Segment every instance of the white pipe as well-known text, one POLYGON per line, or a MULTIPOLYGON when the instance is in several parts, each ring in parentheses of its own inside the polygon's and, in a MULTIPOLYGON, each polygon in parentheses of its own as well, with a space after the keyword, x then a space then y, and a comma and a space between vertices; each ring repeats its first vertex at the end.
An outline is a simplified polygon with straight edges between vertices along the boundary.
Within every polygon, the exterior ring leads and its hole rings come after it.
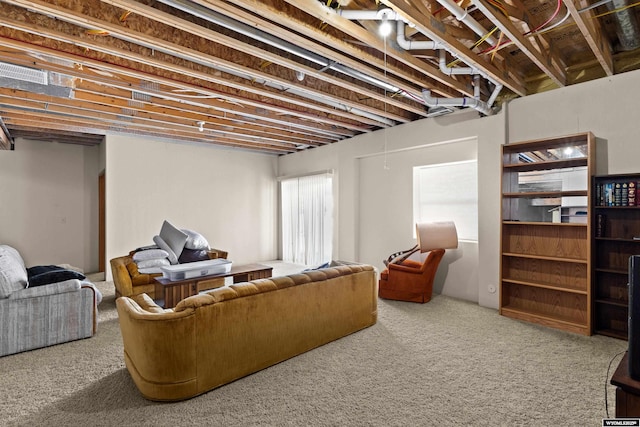
POLYGON ((480 76, 477 74, 476 73, 473 77, 474 83, 474 98, 479 99, 480 99, 480 76))
POLYGON ((352 10, 338 9, 337 14, 347 19, 352 20, 388 20, 393 21, 402 19, 399 14, 395 12, 390 8, 385 8, 378 10, 352 10))
MULTIPOLYGON (((439 4, 440 4, 456 17, 456 19, 464 23, 480 37, 484 37, 488 33, 486 29, 464 10, 451 0, 437 0, 439 4)), ((486 38, 487 42, 494 46, 497 42, 495 38, 491 36, 486 38)))
POLYGON ((405 23, 401 20, 397 20, 396 40, 399 46, 405 50, 417 50, 421 49, 426 50, 435 50, 444 46, 440 43, 432 40, 426 41, 414 41, 406 39, 405 30, 405 23))
POLYGON ((492 115, 492 112, 486 103, 478 99, 469 97, 455 98, 437 98, 431 96, 431 91, 427 89, 422 89, 422 96, 427 106, 432 107, 442 106, 461 107, 470 107, 486 115, 492 115))
POLYGON ((490 107, 492 107, 492 106, 503 87, 503 84, 499 83, 495 83, 495 87, 494 90, 489 98, 486 104, 490 107))
POLYGON ((446 52, 443 48, 439 52, 439 67, 440 71, 447 75, 468 75, 479 74, 479 70, 472 67, 448 67, 446 63, 446 52))
MULTIPOLYGON (((397 93, 414 100, 408 93, 393 85, 389 84, 384 81, 344 65, 332 61, 322 56, 264 32, 258 29, 237 21, 219 13, 195 3, 189 2, 186 0, 160 0, 160 2, 213 23, 232 30, 256 40, 283 50, 327 68, 334 70, 359 80, 364 81, 390 92, 397 93)), ((336 13, 333 9, 326 7, 329 11, 336 13)))
MULTIPOLYGON (((416 50, 420 49, 429 50, 440 49, 439 56, 439 70, 447 75, 473 75, 474 81, 474 96, 458 98, 437 98, 431 96, 431 91, 427 89, 422 89, 422 96, 427 106, 432 107, 441 106, 464 107, 470 107, 486 115, 493 115, 491 107, 504 85, 492 81, 486 74, 474 67, 448 67, 446 63, 446 52, 441 43, 432 40, 428 41, 411 41, 406 38, 405 25, 401 17, 391 9, 384 8, 378 11, 360 10, 341 10, 336 13, 347 19, 354 20, 379 20, 384 19, 397 21, 396 40, 399 46, 405 50, 416 50), (495 84, 493 92, 487 102, 481 101, 480 96, 480 75, 495 84)), ((485 36, 487 32, 481 25, 464 10, 449 0, 437 0, 440 4, 452 13, 457 19, 465 24, 481 37, 485 36)), ((487 37, 486 41, 494 45, 497 41, 492 37, 487 37)))

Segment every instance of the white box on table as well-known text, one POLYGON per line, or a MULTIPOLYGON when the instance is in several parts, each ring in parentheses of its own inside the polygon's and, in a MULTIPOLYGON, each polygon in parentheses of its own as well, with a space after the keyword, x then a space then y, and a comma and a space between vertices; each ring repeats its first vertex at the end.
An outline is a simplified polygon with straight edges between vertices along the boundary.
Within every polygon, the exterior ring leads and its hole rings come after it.
POLYGON ((162 266, 161 269, 164 277, 172 281, 182 280, 217 274, 225 274, 230 272, 232 264, 232 262, 226 259, 217 258, 219 259, 214 259, 167 266, 162 266))

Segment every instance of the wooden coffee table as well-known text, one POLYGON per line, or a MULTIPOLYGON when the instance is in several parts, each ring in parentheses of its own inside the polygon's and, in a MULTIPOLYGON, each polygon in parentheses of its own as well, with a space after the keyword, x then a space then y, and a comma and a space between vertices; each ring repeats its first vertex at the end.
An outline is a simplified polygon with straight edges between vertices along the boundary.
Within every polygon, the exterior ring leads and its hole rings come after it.
MULTIPOLYGON (((155 295, 161 297, 161 299, 156 299, 156 303, 165 308, 172 308, 176 306, 179 301, 190 296, 198 294, 198 285, 207 281, 229 277, 233 277, 233 282, 238 283, 263 278, 268 278, 272 276, 272 267, 260 264, 245 264, 247 265, 232 266, 230 272, 226 273, 205 276, 201 276, 183 280, 171 281, 167 278, 161 276, 155 278, 155 295)), ((212 288, 224 286, 223 280, 219 286, 212 286, 212 288)))

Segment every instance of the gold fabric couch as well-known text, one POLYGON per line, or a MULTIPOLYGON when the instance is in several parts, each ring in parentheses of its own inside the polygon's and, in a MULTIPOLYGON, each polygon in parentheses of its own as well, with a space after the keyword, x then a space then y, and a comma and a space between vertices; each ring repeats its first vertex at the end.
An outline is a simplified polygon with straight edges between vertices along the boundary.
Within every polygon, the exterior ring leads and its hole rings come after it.
POLYGON ((377 320, 377 290, 375 269, 370 265, 352 264, 230 285, 184 299, 173 309, 161 309, 146 294, 116 299, 124 347, 125 364, 136 385, 145 398, 158 401, 176 401, 193 397, 332 341, 375 324, 377 320))
MULTIPOLYGON (((145 293, 153 299, 156 298, 155 293, 155 277, 162 275, 160 274, 140 274, 136 264, 132 258, 133 251, 131 254, 111 259, 110 262, 115 289, 116 297, 137 295, 145 293)), ((201 281, 198 285, 199 292, 219 287, 224 285, 224 278, 201 281)), ((227 258, 228 252, 217 249, 212 249, 208 251, 209 258, 227 258)))

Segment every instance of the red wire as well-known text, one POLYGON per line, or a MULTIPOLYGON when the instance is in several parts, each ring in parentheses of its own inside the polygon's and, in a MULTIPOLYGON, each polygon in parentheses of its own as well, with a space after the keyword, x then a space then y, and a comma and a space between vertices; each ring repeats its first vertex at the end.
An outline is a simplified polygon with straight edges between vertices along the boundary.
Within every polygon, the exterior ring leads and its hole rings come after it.
POLYGON ((562 2, 562 0, 558 0, 556 9, 552 16, 546 21, 542 24, 540 25, 536 28, 524 34, 524 35, 528 35, 539 30, 544 27, 552 21, 558 14, 560 10, 562 2))
MULTIPOLYGON (((522 35, 526 36, 537 31, 549 24, 558 14, 561 8, 562 0, 557 0, 557 4, 556 9, 552 15, 545 22, 534 29, 527 32, 522 35)), ((486 48, 479 53, 482 54, 486 53, 496 48, 504 45, 511 42, 510 40, 506 40, 498 45, 486 48)))

